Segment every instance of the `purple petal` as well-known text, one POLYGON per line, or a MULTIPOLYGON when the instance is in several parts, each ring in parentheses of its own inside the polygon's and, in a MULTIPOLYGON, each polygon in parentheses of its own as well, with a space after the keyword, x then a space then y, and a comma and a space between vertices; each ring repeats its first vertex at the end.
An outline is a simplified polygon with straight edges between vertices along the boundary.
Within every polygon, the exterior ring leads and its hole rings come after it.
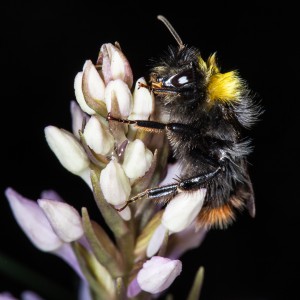
POLYGON ((7 292, 4 292, 0 293, 0 300, 18 300, 18 299, 14 297, 11 293, 7 292))
POLYGON ((186 229, 185 230, 178 233, 173 234, 169 239, 168 248, 166 256, 170 258, 171 259, 177 259, 183 255, 186 251, 199 247, 205 237, 207 231, 206 230, 201 228, 197 231, 195 231, 195 227, 193 223, 186 229))
POLYGON ((78 300, 92 300, 92 298, 90 292, 89 284, 85 281, 81 281, 79 288, 78 300))
POLYGON ((70 244, 66 243, 65 243, 58 249, 54 251, 53 252, 53 253, 65 261, 78 275, 81 279, 85 281, 86 280, 84 276, 81 271, 80 267, 74 252, 70 244))
POLYGON ((161 186, 174 183, 174 178, 180 177, 181 167, 179 163, 177 162, 178 163, 170 164, 168 166, 167 174, 166 176, 162 182, 160 183, 160 187, 161 186))
POLYGON ((52 190, 46 190, 42 191, 40 199, 41 198, 51 200, 62 202, 66 202, 63 199, 56 191, 52 190))
POLYGON ((127 291, 127 297, 132 298, 138 295, 142 290, 138 283, 136 277, 129 285, 127 291))
POLYGON ((54 232, 52 228, 45 215, 36 202, 28 199, 19 194, 11 188, 6 188, 5 194, 8 200, 13 213, 16 220, 19 225, 24 232, 34 245, 39 249, 43 251, 52 251, 60 247, 63 243, 54 232))
POLYGON ((42 300, 44 299, 35 293, 31 291, 25 291, 23 292, 22 292, 21 296, 21 300, 42 300))

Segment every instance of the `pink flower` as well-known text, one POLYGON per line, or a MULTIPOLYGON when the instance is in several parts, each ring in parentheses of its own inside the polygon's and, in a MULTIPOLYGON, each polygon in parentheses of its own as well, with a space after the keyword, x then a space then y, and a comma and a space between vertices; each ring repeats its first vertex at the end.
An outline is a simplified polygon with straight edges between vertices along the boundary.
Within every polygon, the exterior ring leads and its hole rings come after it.
POLYGON ((182 264, 180 260, 173 260, 166 258, 158 256, 154 256, 148 260, 144 263, 142 269, 138 273, 136 280, 131 283, 128 290, 128 296, 133 297, 138 294, 140 290, 142 290, 154 294, 161 292, 168 288, 182 271, 182 264))

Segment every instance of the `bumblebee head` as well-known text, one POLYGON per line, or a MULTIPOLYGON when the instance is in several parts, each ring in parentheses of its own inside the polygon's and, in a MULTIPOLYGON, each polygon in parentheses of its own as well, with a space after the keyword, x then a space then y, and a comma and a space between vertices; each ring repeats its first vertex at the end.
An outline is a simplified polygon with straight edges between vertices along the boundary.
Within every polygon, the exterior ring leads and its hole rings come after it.
POLYGON ((181 105, 197 103, 209 109, 217 103, 227 103, 231 104, 240 100, 242 95, 245 91, 245 84, 238 75, 236 71, 221 73, 216 61, 216 54, 212 54, 205 62, 197 48, 185 46, 179 36, 169 22, 162 16, 158 16, 158 19, 162 21, 167 27, 178 43, 178 47, 169 47, 169 51, 167 54, 152 71, 150 75, 150 89, 162 100, 164 104, 176 103, 181 105))

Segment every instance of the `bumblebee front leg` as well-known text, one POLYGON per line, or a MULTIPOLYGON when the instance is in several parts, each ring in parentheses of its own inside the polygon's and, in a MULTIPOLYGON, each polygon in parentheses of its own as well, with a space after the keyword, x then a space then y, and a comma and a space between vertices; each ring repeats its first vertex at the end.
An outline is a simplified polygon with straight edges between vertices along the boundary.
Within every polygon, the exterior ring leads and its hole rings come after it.
POLYGON ((136 201, 144 198, 147 199, 153 199, 162 198, 168 196, 174 196, 180 192, 187 191, 192 191, 201 187, 205 183, 215 177, 221 170, 221 165, 213 171, 209 173, 201 174, 197 176, 186 179, 181 180, 174 184, 167 185, 160 187, 145 190, 144 192, 140 193, 129 200, 128 200, 124 206, 115 210, 120 211, 125 209, 128 205, 136 201))

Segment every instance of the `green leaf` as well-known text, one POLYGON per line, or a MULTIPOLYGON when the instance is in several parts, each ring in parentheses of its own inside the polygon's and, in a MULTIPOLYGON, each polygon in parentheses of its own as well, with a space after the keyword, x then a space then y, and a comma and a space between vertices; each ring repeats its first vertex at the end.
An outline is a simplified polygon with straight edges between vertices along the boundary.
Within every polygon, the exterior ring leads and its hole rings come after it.
POLYGON ((96 258, 109 272, 112 276, 114 278, 118 277, 123 275, 123 263, 122 258, 118 250, 105 232, 100 225, 90 220, 87 209, 82 207, 82 220, 85 233, 91 247, 96 258))
POLYGON ((134 233, 129 226, 132 222, 126 222, 121 218, 116 210, 112 206, 108 204, 104 198, 103 194, 100 187, 99 180, 100 174, 95 170, 91 170, 91 178, 95 200, 100 211, 106 223, 113 233, 115 237, 118 246, 122 255, 125 266, 125 272, 127 271, 129 272, 132 266, 133 262, 134 233))
POLYGON ((73 243, 73 248, 82 271, 85 277, 89 283, 91 289, 93 293, 93 299, 102 300, 116 300, 115 294, 114 283, 110 275, 106 269, 97 261, 95 257, 92 253, 87 251, 84 247, 77 242, 73 243))
POLYGON ((198 270, 194 280, 194 282, 189 294, 187 300, 199 300, 204 278, 204 268, 201 266, 198 270))

